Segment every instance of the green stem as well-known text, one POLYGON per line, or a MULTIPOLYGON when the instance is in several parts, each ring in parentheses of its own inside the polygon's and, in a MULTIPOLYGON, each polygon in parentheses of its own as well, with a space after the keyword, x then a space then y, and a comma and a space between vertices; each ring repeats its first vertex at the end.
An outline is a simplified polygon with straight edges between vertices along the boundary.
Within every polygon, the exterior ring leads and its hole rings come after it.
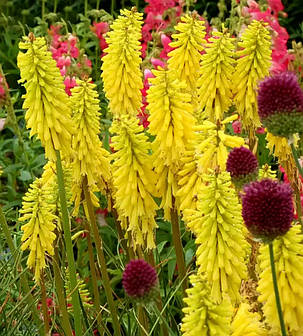
POLYGON ((294 159, 300 175, 301 175, 302 179, 303 177, 303 169, 300 164, 298 157, 297 152, 293 143, 290 144, 290 145, 294 159))
POLYGON ((111 14, 113 17, 114 13, 116 2, 115 0, 111 0, 111 14))
POLYGON ((287 336, 283 316, 281 304, 278 287, 276 274, 274 257, 273 248, 273 244, 271 241, 269 244, 269 248, 270 260, 272 276, 274 289, 276 301, 276 304, 278 312, 279 317, 282 336, 287 336))
MULTIPOLYGON (((28 284, 28 282, 25 275, 21 269, 20 276, 20 281, 23 292, 26 298, 27 303, 30 308, 31 308, 32 316, 37 327, 39 331, 40 336, 44 336, 44 330, 42 322, 39 317, 39 314, 37 310, 35 302, 28 284)), ((16 250, 7 222, 2 209, 2 206, 0 206, 0 224, 6 238, 6 241, 8 245, 15 262, 17 261, 16 254, 16 250)))
POLYGON ((94 296, 94 305, 96 312, 97 316, 98 328, 100 335, 104 334, 104 331, 101 324, 101 320, 100 307, 101 306, 100 301, 100 297, 97 280, 94 257, 92 241, 91 237, 88 223, 85 220, 84 226, 85 228, 88 232, 87 238, 88 248, 89 260, 91 277, 94 296))
POLYGON ((67 204, 65 192, 64 179, 61 158, 60 152, 56 149, 56 159, 57 173, 59 192, 60 203, 61 207, 62 219, 63 234, 65 242, 66 247, 66 251, 68 263, 69 280, 69 289, 72 294, 72 303, 73 307, 74 317, 75 330, 76 336, 82 336, 81 319, 81 308, 79 299, 79 295, 77 287, 76 267, 74 258, 72 242, 69 216, 67 208, 67 204))
POLYGON ((42 1, 41 16, 42 22, 45 22, 45 1, 47 0, 40 0, 42 1))
POLYGON ((138 327, 139 327, 140 333, 141 336, 145 336, 148 335, 148 323, 144 309, 141 305, 138 305, 137 310, 138 308, 138 319, 140 323, 138 327))
POLYGON ((84 194, 87 206, 88 213, 93 235, 93 238, 96 245, 97 254, 102 276, 103 284, 108 303, 111 313, 112 320, 114 329, 114 336, 121 336, 120 324, 119 323, 116 306, 114 301, 108 273, 105 259, 103 251, 102 242, 97 225, 94 211, 93 206, 88 188, 87 181, 87 177, 83 184, 84 194))
POLYGON ((54 0, 54 5, 53 12, 56 13, 57 9, 57 0, 54 0))
POLYGON ((53 266, 55 283, 55 287, 59 304, 59 310, 62 316, 60 316, 62 325, 62 327, 66 336, 72 336, 72 331, 68 315, 67 309, 67 305, 65 297, 65 293, 63 281, 61 275, 60 268, 59 253, 58 248, 59 247, 55 246, 54 253, 54 259, 52 264, 53 266))
POLYGON ((88 5, 88 1, 86 0, 84 2, 84 14, 85 18, 87 15, 88 5))
POLYGON ((96 7, 97 10, 99 10, 100 0, 97 0, 96 7))
POLYGON ((183 291, 185 297, 185 290, 186 290, 188 286, 186 276, 186 269, 184 256, 182 243, 180 230, 177 211, 175 208, 175 201, 173 197, 173 205, 171 211, 171 216, 172 234, 173 242, 175 249, 177 263, 179 276, 179 280, 183 281, 182 284, 183 291))

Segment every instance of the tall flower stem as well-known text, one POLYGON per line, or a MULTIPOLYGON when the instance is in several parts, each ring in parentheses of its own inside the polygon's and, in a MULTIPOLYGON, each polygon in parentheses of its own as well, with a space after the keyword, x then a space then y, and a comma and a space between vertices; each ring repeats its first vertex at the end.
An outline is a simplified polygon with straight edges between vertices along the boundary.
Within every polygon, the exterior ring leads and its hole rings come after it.
POLYGON ((41 272, 41 278, 40 282, 41 294, 42 310, 43 314, 44 326, 45 335, 48 335, 49 331, 49 319, 47 303, 46 287, 45 286, 44 272, 41 272))
POLYGON ((93 237, 94 241, 96 245, 97 254, 102 276, 103 284, 111 313, 112 321, 114 329, 114 336, 121 336, 120 324, 119 323, 116 306, 114 302, 109 276, 107 270, 105 258, 103 251, 102 242, 97 225, 94 211, 93 206, 88 188, 87 182, 87 178, 85 178, 83 185, 84 194, 87 206, 93 237))
POLYGON ((172 234, 173 242, 175 249, 177 263, 179 275, 179 280, 182 281, 182 286, 184 294, 185 296, 186 292, 184 291, 188 288, 186 277, 186 269, 184 256, 182 243, 180 230, 177 211, 175 208, 175 200, 173 197, 173 205, 171 211, 171 216, 172 234))
MULTIPOLYGON (((21 271, 20 276, 20 281, 24 296, 25 296, 28 305, 31 309, 33 319, 39 332, 39 335, 42 336, 44 335, 44 331, 42 322, 39 317, 39 316, 34 299, 31 293, 25 274, 21 271)), ((16 254, 17 252, 12 238, 10 232, 5 216, 2 209, 2 206, 0 206, 0 226, 1 226, 5 236, 8 246, 15 261, 16 261, 16 254)))
MULTIPOLYGON (((154 267, 156 270, 156 264, 153 252, 151 249, 147 254, 146 257, 146 259, 150 265, 154 267)), ((160 312, 163 310, 163 305, 161 295, 159 290, 159 294, 156 303, 157 307, 160 312)), ((163 326, 165 325, 161 323, 160 326, 162 335, 164 336, 168 336, 168 330, 166 326, 163 326)), ((165 316, 164 317, 165 319, 165 316)))
POLYGON ((54 252, 53 268, 54 274, 55 286, 60 309, 61 319, 62 327, 66 336, 72 336, 72 331, 68 315, 67 308, 67 303, 65 298, 65 294, 63 281, 61 275, 60 268, 59 253, 57 245, 56 247, 55 245, 54 252))
POLYGON ((138 305, 138 319, 140 323, 139 327, 140 331, 140 336, 144 336, 148 335, 148 323, 145 310, 143 309, 145 308, 140 305, 138 305))
POLYGON ((273 249, 273 244, 271 241, 269 244, 269 248, 270 260, 272 276, 274 289, 276 301, 276 304, 278 312, 281 330, 282 336, 287 336, 286 331, 285 325, 283 317, 282 309, 281 304, 278 287, 276 274, 273 249))
POLYGON ((100 298, 97 280, 96 270, 95 265, 93 249, 92 241, 88 224, 85 220, 84 224, 85 228, 88 232, 87 238, 90 269, 92 283, 94 296, 94 305, 97 316, 98 328, 100 335, 104 334, 104 331, 101 324, 101 314, 99 313, 101 304, 100 303, 100 298))
POLYGON ((60 152, 56 149, 56 159, 57 175, 59 191, 60 204, 61 208, 62 218, 63 234, 66 247, 66 251, 68 263, 69 279, 69 288, 72 295, 72 303, 73 307, 74 317, 75 330, 76 336, 82 336, 81 317, 81 309, 79 297, 79 293, 77 287, 76 267, 74 258, 72 242, 69 216, 67 208, 67 204, 65 191, 64 180, 61 158, 60 152))
MULTIPOLYGON (((128 246, 127 241, 124 236, 123 230, 122 229, 121 224, 118 218, 118 214, 115 208, 112 208, 112 213, 115 220, 115 222, 119 238, 120 241, 122 246, 126 253, 127 261, 127 262, 134 258, 134 253, 131 246, 128 246)), ((113 200, 111 203, 113 204, 113 200)))
POLYGON ((297 152, 293 143, 292 141, 290 145, 294 159, 299 172, 299 173, 303 179, 303 169, 301 165, 300 164, 298 157, 297 152))

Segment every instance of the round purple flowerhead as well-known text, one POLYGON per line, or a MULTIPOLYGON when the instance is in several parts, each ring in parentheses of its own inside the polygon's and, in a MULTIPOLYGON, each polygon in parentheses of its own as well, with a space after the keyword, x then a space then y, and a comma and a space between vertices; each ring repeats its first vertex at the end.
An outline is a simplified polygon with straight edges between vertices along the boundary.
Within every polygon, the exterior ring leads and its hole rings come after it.
POLYGON ((291 134, 303 132, 303 92, 294 73, 288 72, 282 72, 282 73, 266 78, 260 83, 258 93, 258 111, 260 118, 267 129, 273 134, 277 136, 289 137, 291 134))
POLYGON ((291 223, 294 217, 294 211, 292 197, 292 191, 288 183, 280 183, 271 179, 264 179, 257 182, 252 182, 244 187, 244 193, 242 196, 242 215, 245 223, 249 231, 257 238, 259 238, 266 242, 272 241, 274 239, 278 236, 284 235, 291 228, 291 223))
POLYGON ((238 188, 242 188, 243 185, 256 179, 258 174, 258 162, 254 154, 248 149, 242 146, 243 147, 236 147, 229 153, 226 165, 226 170, 230 173, 232 181, 238 188))
POLYGON ((122 282, 124 289, 128 296, 134 299, 143 300, 149 300, 153 298, 157 289, 158 285, 158 281, 157 274, 154 268, 143 259, 135 259, 137 260, 132 260, 127 264, 123 274, 122 282))

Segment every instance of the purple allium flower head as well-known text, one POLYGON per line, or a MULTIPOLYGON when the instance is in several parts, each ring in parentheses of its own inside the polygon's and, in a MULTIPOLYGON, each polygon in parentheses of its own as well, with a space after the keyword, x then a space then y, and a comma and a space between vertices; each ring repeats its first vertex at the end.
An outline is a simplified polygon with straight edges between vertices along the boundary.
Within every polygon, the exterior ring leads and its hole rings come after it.
POLYGON ((145 298, 143 297, 149 296, 150 292, 157 286, 158 280, 156 272, 154 268, 143 259, 135 259, 137 260, 132 260, 127 264, 123 274, 122 283, 125 291, 127 295, 135 299, 145 298))
POLYGON ((292 197, 292 191, 288 183, 280 183, 271 179, 264 179, 257 182, 252 182, 244 187, 244 193, 242 196, 242 215, 245 223, 248 229, 256 238, 260 238, 266 241, 270 241, 278 236, 283 235, 290 229, 292 221, 294 217, 294 211, 292 197))
POLYGON ((278 136, 288 136, 293 133, 302 132, 303 128, 303 92, 299 85, 298 80, 295 74, 290 72, 282 72, 271 77, 267 77, 260 83, 258 91, 258 112, 262 121, 271 133, 278 136))
POLYGON ((229 154, 226 165, 226 169, 230 174, 232 178, 243 178, 247 176, 252 174, 256 175, 258 168, 258 162, 254 154, 248 149, 242 146, 234 148, 229 154))

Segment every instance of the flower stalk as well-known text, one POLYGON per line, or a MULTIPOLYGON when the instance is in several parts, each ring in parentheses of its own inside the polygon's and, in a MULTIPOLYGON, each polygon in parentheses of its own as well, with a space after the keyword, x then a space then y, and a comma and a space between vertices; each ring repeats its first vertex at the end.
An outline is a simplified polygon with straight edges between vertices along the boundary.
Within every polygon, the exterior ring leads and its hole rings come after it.
POLYGON ((85 178, 83 185, 84 194, 88 210, 88 214, 96 248, 98 259, 99 264, 101 271, 103 283, 104 288, 109 306, 111 313, 112 321, 114 329, 114 336, 121 336, 120 324, 119 323, 116 306, 114 302, 113 297, 109 276, 107 270, 105 258, 103 251, 102 242, 98 229, 94 212, 93 206, 87 184, 87 178, 85 178))
POLYGON ((65 295, 64 287, 59 265, 60 265, 58 247, 56 246, 55 245, 54 252, 53 268, 54 274, 55 286, 57 294, 58 301, 59 303, 61 316, 60 317, 62 325, 62 327, 64 331, 66 336, 72 336, 72 331, 68 315, 66 306, 67 306, 65 295))
POLYGON ((271 242, 268 244, 269 248, 270 260, 272 276, 273 283, 276 301, 276 304, 278 312, 281 330, 282 336, 287 336, 282 310, 277 281, 275 266, 273 250, 273 243, 271 242))
POLYGON ((67 204, 65 192, 63 172, 60 152, 56 149, 56 154, 57 162, 56 160, 57 174, 58 184, 59 190, 59 194, 62 216, 62 220, 63 234, 65 242, 69 273, 69 283, 70 291, 72 294, 72 302, 74 314, 75 332, 77 336, 82 336, 81 317, 81 310, 78 289, 77 291, 77 286, 76 267, 74 258, 70 227, 70 222, 67 208, 67 204))
POLYGON ((173 242, 175 249, 177 263, 179 275, 179 280, 182 281, 182 286, 184 294, 185 294, 185 292, 188 287, 188 283, 186 277, 187 277, 186 273, 186 269, 184 256, 182 242, 179 224, 177 211, 174 205, 175 205, 175 201, 174 196, 172 201, 173 205, 173 206, 171 210, 171 218, 172 232, 173 242))

